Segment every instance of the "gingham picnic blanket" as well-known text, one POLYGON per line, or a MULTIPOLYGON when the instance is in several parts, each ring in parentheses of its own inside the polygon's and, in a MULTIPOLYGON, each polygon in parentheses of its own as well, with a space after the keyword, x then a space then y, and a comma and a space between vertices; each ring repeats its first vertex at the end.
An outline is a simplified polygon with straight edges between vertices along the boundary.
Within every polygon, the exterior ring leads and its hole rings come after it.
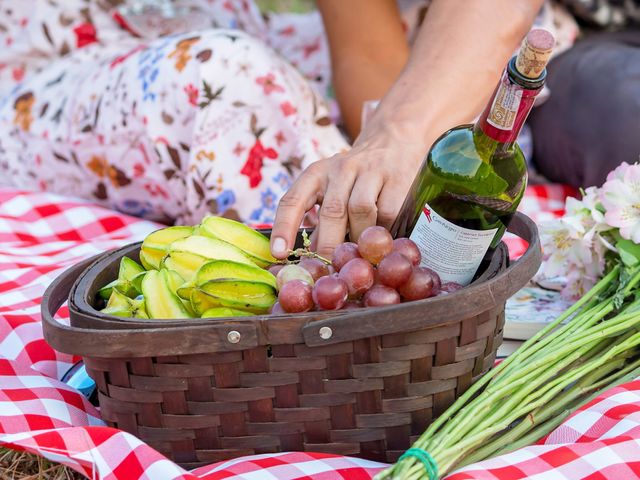
MULTIPOLYGON (((90 256, 141 239, 158 225, 110 211, 87 202, 43 193, 31 193, 0 189, 0 445, 37 454, 69 466, 91 478, 110 480, 148 479, 157 480, 174 479, 293 480, 369 479, 385 465, 369 461, 326 454, 293 452, 252 456, 219 463, 187 472, 130 434, 104 426, 99 413, 81 394, 59 380, 76 359, 53 350, 43 339, 40 321, 40 299, 47 285, 65 269, 90 256)), ((606 392, 573 415, 544 440, 533 446, 466 467, 449 476, 448 480, 487 479, 623 479, 640 478, 640 381, 636 380, 606 392)), ((562 214, 564 198, 571 191, 560 186, 538 186, 529 188, 521 209, 536 220, 562 214)), ((516 255, 525 248, 521 242, 509 239, 510 250, 516 255)))

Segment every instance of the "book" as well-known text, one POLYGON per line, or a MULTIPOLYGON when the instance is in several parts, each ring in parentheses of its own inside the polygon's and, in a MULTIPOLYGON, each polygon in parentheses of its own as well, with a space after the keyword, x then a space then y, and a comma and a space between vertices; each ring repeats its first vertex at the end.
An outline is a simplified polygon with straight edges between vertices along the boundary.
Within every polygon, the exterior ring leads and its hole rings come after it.
POLYGON ((557 288, 559 281, 555 283, 547 281, 544 288, 538 283, 531 282, 519 291, 506 302, 505 313, 505 323, 503 335, 504 339, 525 340, 530 338, 570 307, 573 303, 562 298, 557 288))
POLYGON ((513 340, 505 339, 502 343, 497 352, 496 357, 498 359, 502 359, 507 357, 516 351, 524 342, 520 340, 513 340))

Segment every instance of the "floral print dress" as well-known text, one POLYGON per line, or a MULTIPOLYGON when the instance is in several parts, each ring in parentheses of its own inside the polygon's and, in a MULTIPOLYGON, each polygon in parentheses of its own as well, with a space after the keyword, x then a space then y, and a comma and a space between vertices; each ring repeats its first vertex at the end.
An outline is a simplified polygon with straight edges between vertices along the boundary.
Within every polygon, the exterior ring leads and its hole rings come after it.
MULTIPOLYGON (((0 127, 0 184, 90 198, 119 211, 166 223, 197 223, 206 214, 222 215, 252 224, 268 224, 273 221, 277 203, 302 169, 313 162, 349 148, 338 127, 339 113, 332 95, 328 49, 319 12, 262 15, 252 0, 46 0, 0 0, 0 127), (154 7, 147 16, 136 14, 141 4, 154 7)), ((428 8, 429 0, 398 0, 409 41, 428 8)))
POLYGON ((1 0, 0 43, 10 46, 11 58, 0 58, 0 182, 24 189, 38 189, 91 198, 119 211, 163 222, 196 223, 206 214, 222 215, 253 224, 272 223, 278 201, 301 170, 314 161, 348 148, 348 144, 330 118, 328 108, 319 92, 328 81, 315 72, 329 69, 325 45, 318 41, 323 31, 316 28, 313 39, 304 31, 296 42, 293 25, 267 24, 253 3, 241 0, 191 2, 189 9, 207 17, 207 29, 144 39, 128 29, 126 11, 108 3, 65 0, 64 7, 45 0, 29 2, 1 0), (269 45, 279 36, 283 45, 296 45, 288 62, 269 45), (308 78, 301 73, 304 62, 308 78))

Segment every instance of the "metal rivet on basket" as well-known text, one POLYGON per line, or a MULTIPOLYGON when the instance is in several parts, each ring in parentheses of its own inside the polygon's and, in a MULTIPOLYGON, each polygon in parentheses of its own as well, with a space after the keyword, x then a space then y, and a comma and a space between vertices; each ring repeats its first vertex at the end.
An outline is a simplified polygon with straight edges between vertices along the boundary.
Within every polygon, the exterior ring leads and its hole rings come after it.
POLYGON ((239 342, 241 338, 241 334, 237 331, 233 330, 228 333, 227 337, 229 342, 235 344, 239 342))
POLYGON ((319 334, 322 339, 326 340, 330 338, 331 338, 333 333, 331 328, 324 326, 326 327, 321 327, 319 330, 319 334))

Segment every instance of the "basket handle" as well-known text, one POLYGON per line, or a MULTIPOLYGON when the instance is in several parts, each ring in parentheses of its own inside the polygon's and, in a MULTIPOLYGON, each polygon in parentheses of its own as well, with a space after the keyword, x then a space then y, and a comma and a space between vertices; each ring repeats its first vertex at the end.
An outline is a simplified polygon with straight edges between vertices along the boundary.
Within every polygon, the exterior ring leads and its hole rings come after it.
POLYGON ((509 225, 508 231, 515 234, 529 243, 527 250, 520 259, 491 279, 475 284, 451 294, 415 303, 416 308, 409 310, 398 306, 382 307, 377 315, 366 314, 356 311, 352 313, 311 322, 303 327, 303 336, 307 345, 312 346, 326 345, 370 337, 374 331, 376 335, 389 334, 410 331, 450 323, 499 306, 528 282, 538 270, 542 256, 539 237, 535 223, 522 213, 516 213, 509 225))
POLYGON ((257 346, 258 342, 257 328, 253 323, 222 322, 218 324, 119 330, 86 329, 66 325, 56 320, 54 316, 64 302, 68 300, 70 291, 76 279, 98 257, 92 257, 66 270, 53 281, 42 296, 41 313, 45 340, 55 349, 62 352, 84 356, 97 356, 111 358, 121 358, 220 352, 241 350, 257 346), (185 341, 175 342, 177 334, 185 341))

